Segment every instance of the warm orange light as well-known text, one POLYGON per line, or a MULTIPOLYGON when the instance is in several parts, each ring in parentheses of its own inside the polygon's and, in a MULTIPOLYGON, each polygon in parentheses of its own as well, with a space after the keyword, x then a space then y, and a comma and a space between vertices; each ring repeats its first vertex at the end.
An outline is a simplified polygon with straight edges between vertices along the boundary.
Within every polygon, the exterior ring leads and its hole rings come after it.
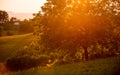
POLYGON ((0 9, 3 10, 17 12, 26 12, 29 13, 27 12, 31 13, 38 12, 39 11, 41 6, 45 3, 46 0, 0 0, 0 9))

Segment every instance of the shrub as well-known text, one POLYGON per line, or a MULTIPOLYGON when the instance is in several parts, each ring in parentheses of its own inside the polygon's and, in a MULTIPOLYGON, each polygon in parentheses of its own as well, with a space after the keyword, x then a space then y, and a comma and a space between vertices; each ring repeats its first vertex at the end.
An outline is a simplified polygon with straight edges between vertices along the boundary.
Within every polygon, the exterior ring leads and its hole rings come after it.
POLYGON ((9 36, 13 35, 13 32, 9 31, 7 33, 8 37, 9 36))
POLYGON ((0 35, 1 37, 4 31, 4 27, 2 26, 0 26, 0 35))
POLYGON ((50 59, 49 57, 45 55, 42 55, 40 56, 36 58, 37 57, 26 56, 22 56, 9 58, 6 62, 6 66, 9 70, 14 71, 24 70, 35 67, 40 66, 46 66, 46 64, 50 62, 47 61, 50 59))

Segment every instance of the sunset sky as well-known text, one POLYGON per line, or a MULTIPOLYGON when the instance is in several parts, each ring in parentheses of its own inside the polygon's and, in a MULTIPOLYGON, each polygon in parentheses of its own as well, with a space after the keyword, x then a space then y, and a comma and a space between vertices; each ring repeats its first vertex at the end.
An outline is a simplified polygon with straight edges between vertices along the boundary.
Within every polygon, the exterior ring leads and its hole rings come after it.
POLYGON ((41 6, 44 4, 46 0, 0 0, 0 10, 10 11, 18 13, 35 13, 39 11, 41 6))

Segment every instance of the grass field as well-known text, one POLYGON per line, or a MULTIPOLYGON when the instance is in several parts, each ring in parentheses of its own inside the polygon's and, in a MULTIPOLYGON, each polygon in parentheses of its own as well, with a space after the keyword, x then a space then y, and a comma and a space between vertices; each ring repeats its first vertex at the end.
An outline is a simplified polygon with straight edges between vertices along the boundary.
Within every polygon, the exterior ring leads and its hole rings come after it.
POLYGON ((111 58, 99 59, 90 61, 77 63, 64 65, 59 66, 43 67, 39 67, 30 69, 25 71, 14 72, 3 74, 6 75, 120 75, 120 57, 113 57, 111 58))
POLYGON ((32 41, 33 37, 32 34, 26 34, 22 35, 8 36, 0 37, 0 62, 4 62, 7 58, 11 56, 11 55, 14 51, 18 50, 24 46, 28 44, 32 41))
MULTIPOLYGON (((83 61, 79 63, 70 64, 62 65, 58 65, 60 66, 55 65, 50 67, 38 67, 23 71, 13 72, 8 72, 1 75, 120 75, 120 58, 118 55, 117 57, 113 57, 101 59, 99 59, 88 61, 83 61)), ((33 37, 32 34, 24 34, 26 35, 22 35, 10 36, 0 37, 0 61, 3 62, 9 57, 10 57, 13 52, 21 48, 25 45, 30 43, 31 42, 33 37)))

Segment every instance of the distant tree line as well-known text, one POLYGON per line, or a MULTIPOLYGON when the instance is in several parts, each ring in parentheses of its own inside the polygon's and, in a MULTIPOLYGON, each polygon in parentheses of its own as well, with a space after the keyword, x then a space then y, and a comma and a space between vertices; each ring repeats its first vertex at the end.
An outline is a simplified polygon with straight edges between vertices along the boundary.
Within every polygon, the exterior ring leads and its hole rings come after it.
POLYGON ((30 20, 26 20, 26 19, 22 21, 21 21, 15 17, 11 17, 9 20, 9 16, 7 12, 3 10, 0 10, 0 36, 12 35, 21 34, 33 32, 33 27, 30 22, 30 20))

